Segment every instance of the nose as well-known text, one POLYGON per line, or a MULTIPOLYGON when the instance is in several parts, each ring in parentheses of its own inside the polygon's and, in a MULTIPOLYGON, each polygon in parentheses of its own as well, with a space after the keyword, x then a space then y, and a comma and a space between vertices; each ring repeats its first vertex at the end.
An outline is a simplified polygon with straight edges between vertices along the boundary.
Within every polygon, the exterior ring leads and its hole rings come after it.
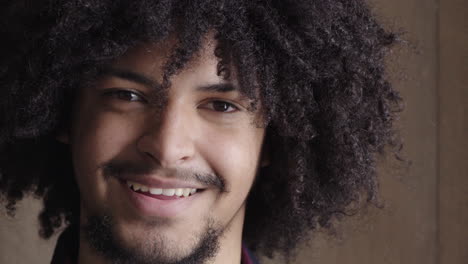
POLYGON ((169 168, 178 166, 192 158, 194 154, 193 127, 189 113, 181 107, 174 105, 167 105, 164 110, 159 111, 155 119, 153 115, 147 125, 143 135, 138 139, 137 146, 138 150, 145 155, 164 168, 169 168))

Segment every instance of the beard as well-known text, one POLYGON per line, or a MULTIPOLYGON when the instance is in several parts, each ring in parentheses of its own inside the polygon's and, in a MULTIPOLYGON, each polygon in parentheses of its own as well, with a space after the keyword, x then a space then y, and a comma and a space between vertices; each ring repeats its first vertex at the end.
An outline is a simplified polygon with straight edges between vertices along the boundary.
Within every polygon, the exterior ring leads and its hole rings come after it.
MULTIPOLYGON (((189 253, 183 254, 181 249, 175 245, 178 243, 168 243, 164 236, 160 235, 150 237, 142 237, 140 241, 131 246, 120 239, 114 230, 116 230, 114 218, 109 214, 98 214, 90 215, 81 228, 85 238, 92 249, 112 263, 121 264, 202 264, 213 258, 219 252, 219 240, 225 230, 220 225, 216 225, 212 219, 208 220, 206 225, 199 234, 189 253)), ((153 224, 153 228, 158 228, 153 224)), ((189 240, 185 240, 189 244, 189 240)))

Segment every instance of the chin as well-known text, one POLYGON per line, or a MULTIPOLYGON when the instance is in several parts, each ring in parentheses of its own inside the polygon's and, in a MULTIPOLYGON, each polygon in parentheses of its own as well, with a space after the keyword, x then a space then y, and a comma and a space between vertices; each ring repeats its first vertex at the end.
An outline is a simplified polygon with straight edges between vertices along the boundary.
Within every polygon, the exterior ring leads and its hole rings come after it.
POLYGON ((204 225, 191 225, 194 226, 201 226, 200 230, 195 230, 181 234, 180 230, 175 230, 169 225, 159 222, 139 224, 120 223, 117 219, 108 214, 93 215, 88 218, 83 228, 86 240, 97 253, 105 257, 113 263, 166 263, 170 264, 175 263, 204 263, 206 260, 215 256, 219 248, 219 240, 225 230, 212 220, 208 219, 204 225), (183 262, 186 260, 192 262, 183 262))

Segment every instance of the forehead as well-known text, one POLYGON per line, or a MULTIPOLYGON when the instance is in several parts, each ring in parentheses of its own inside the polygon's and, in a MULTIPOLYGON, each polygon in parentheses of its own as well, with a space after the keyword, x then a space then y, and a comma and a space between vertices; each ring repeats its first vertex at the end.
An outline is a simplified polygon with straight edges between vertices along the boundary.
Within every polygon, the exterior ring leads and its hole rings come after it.
MULTIPOLYGON (((218 42, 214 39, 213 34, 209 33, 202 40, 200 49, 194 53, 177 74, 170 76, 171 84, 167 87, 162 86, 164 73, 168 62, 173 59, 174 53, 177 47, 178 41, 172 34, 167 39, 154 43, 142 43, 131 48, 122 56, 118 58, 111 63, 112 70, 110 75, 132 81, 139 80, 140 84, 148 84, 156 88, 163 88, 158 90, 165 98, 170 93, 174 86, 181 84, 186 87, 191 89, 181 89, 184 91, 227 93, 235 93, 241 101, 247 102, 248 108, 248 112, 260 114, 262 107, 261 99, 259 101, 259 86, 255 88, 254 95, 248 95, 245 90, 240 87, 237 74, 237 69, 232 65, 223 65, 221 66, 229 68, 229 76, 226 80, 222 75, 218 74, 220 59, 215 54, 218 42)), ((109 71, 103 71, 104 75, 109 74, 109 71)))
MULTIPOLYGON (((171 36, 156 43, 142 43, 129 49, 124 55, 112 62, 112 67, 127 70, 148 76, 157 81, 161 82, 167 62, 176 49, 178 43, 175 37, 171 36)), ((194 74, 208 83, 221 82, 225 80, 217 74, 217 68, 219 60, 215 55, 216 42, 209 34, 203 41, 201 47, 189 60, 179 72, 187 75, 194 74)), ((234 77, 231 82, 237 82, 234 77)))

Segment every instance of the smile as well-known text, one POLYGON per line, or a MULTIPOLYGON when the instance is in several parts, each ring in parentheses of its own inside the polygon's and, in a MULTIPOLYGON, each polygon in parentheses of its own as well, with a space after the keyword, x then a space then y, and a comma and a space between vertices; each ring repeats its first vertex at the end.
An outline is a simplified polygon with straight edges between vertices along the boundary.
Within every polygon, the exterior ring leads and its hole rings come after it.
POLYGON ((187 197, 196 193, 198 189, 192 188, 153 188, 137 183, 129 181, 127 181, 127 186, 133 190, 134 191, 138 191, 142 193, 149 193, 155 195, 162 195, 172 197, 170 196, 187 197))
POLYGON ((171 218, 186 214, 188 209, 193 206, 196 199, 205 189, 187 188, 187 186, 179 186, 185 188, 177 188, 177 186, 166 186, 166 188, 162 188, 163 186, 150 186, 132 181, 126 180, 120 180, 121 186, 126 189, 125 193, 127 193, 131 207, 135 208, 139 214, 155 217, 171 218))

